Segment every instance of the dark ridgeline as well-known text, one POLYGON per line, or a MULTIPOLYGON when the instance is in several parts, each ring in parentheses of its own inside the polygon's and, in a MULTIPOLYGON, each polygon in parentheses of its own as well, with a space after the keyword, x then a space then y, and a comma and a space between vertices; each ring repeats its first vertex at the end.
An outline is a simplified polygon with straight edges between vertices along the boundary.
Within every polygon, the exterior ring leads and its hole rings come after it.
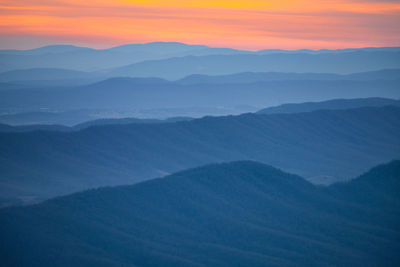
MULTIPOLYGON (((61 131, 76 131, 97 125, 108 125, 131 124, 166 123, 182 121, 188 121, 194 119, 190 117, 172 117, 165 119, 141 119, 132 117, 118 118, 91 119, 89 110, 80 110, 76 111, 56 112, 32 112, 4 115, 0 115, 0 121, 6 121, 10 123, 0 123, 0 132, 25 132, 38 130, 61 131), (74 119, 77 122, 81 120, 86 121, 81 123, 73 123, 74 119), (63 124, 74 124, 71 126, 67 126, 63 124)), ((284 104, 259 110, 255 113, 262 114, 296 113, 309 112, 319 110, 339 110, 368 107, 400 106, 400 100, 375 97, 369 98, 345 99, 336 99, 319 102, 312 102, 284 104)))
MULTIPOLYGON (((124 124, 135 123, 160 123, 190 120, 193 118, 185 116, 170 117, 167 119, 142 119, 124 116, 124 118, 109 118, 97 119, 99 113, 113 112, 113 110, 91 110, 83 109, 81 110, 71 110, 60 112, 41 111, 35 112, 25 112, 10 114, 6 114, 0 115, 0 132, 20 132, 36 130, 47 130, 70 131, 74 131, 96 125, 124 124)), ((318 110, 333 110, 367 107, 400 106, 400 100, 376 97, 370 97, 366 98, 335 99, 319 102, 293 103, 270 107, 258 111, 257 113, 262 114, 293 113, 308 112, 318 110)), ((199 108, 198 113, 212 112, 214 110, 206 108, 203 109, 199 108)), ((188 109, 172 109, 176 112, 184 112, 188 109)), ((188 110, 195 111, 196 107, 188 110)))
MULTIPOLYGON (((69 127, 69 126, 54 124, 38 124, 16 125, 12 125, 4 124, 0 123, 0 132, 28 132, 41 130, 48 131, 60 131, 64 132, 77 131, 90 127, 94 126, 109 125, 114 125, 137 124, 149 124, 168 123, 182 121, 188 121, 194 119, 189 117, 172 117, 165 119, 150 119, 128 118, 100 119, 91 120, 69 127)), ((56 116, 58 114, 51 114, 56 116)))
POLYGON ((170 123, 136 124, 95 126, 74 132, 36 131, 17 133, 0 133, 0 167, 2 188, 1 193, 3 205, 27 200, 34 201, 61 195, 99 186, 129 184, 209 163, 248 159, 263 162, 303 176, 316 183, 327 183, 351 178, 377 164, 400 157, 400 107, 369 107, 345 110, 322 110, 313 112, 293 114, 275 114, 269 115, 247 114, 237 116, 213 117, 170 123))
POLYGON ((50 200, 38 205, 19 208, 7 208, 0 211, 0 256, 5 266, 298 266, 399 266, 400 210, 400 161, 395 161, 375 168, 351 182, 324 187, 315 186, 298 176, 285 173, 272 167, 251 161, 241 161, 231 163, 210 165, 181 172, 162 178, 130 186, 96 189, 50 200))
POLYGON ((347 99, 336 99, 319 102, 312 102, 298 103, 284 104, 277 106, 266 108, 258 111, 257 114, 265 114, 288 113, 294 113, 309 112, 317 110, 341 110, 354 108, 367 107, 397 106, 400 106, 400 100, 380 98, 376 97, 376 98, 347 99))
POLYGON ((400 76, 400 69, 382 69, 384 70, 365 72, 344 75, 333 73, 300 73, 292 72, 294 73, 280 72, 246 72, 223 75, 207 75, 193 74, 177 81, 182 84, 215 84, 238 83, 249 83, 284 80, 309 81, 317 80, 330 81, 336 80, 359 81, 384 80, 399 80, 400 76))

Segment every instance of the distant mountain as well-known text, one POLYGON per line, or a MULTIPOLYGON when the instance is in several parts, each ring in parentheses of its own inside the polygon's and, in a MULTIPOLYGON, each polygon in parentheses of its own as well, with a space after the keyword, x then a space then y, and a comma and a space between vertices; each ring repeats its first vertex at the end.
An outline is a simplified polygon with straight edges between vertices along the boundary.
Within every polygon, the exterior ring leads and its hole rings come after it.
MULTIPOLYGON (((87 72, 62 69, 36 68, 38 69, 28 69, 16 70, 0 73, 0 90, 31 88, 38 89, 42 88, 54 90, 67 87, 92 84, 93 83, 104 83, 114 87, 114 83, 131 80, 141 81, 146 84, 157 83, 164 83, 167 81, 159 78, 140 78, 114 77, 114 75, 106 72, 87 72)), ((197 85, 246 84, 265 82, 288 81, 377 81, 381 80, 390 81, 398 85, 400 80, 400 69, 385 69, 376 71, 355 73, 344 75, 329 73, 296 73, 274 72, 246 72, 223 75, 207 75, 193 74, 176 81, 176 84, 183 85, 197 85)))
POLYGON ((400 73, 400 69, 384 69, 382 70, 366 72, 354 73, 348 75, 344 75, 343 79, 348 80, 395 80, 399 80, 400 73))
POLYGON ((400 106, 400 100, 381 98, 363 98, 361 99, 337 99, 320 102, 311 102, 301 103, 285 104, 278 106, 266 108, 259 111, 256 113, 263 114, 287 113, 291 113, 308 112, 318 110, 338 110, 365 107, 369 106, 370 107, 395 106, 400 106))
POLYGON ((4 90, 8 90, 23 89, 27 88, 27 86, 18 84, 10 83, 0 82, 0 91, 4 90))
POLYGON ((348 179, 365 170, 370 166, 400 157, 400 107, 387 107, 373 108, 369 107, 360 109, 319 111, 307 113, 266 115, 246 114, 238 116, 212 117, 172 123, 135 124, 95 126, 73 132, 37 131, 18 133, 0 133, 0 180, 1 186, 0 197, 7 203, 26 198, 29 202, 100 186, 135 183, 147 179, 208 163, 248 159, 260 161, 303 176, 316 183, 331 183, 335 181, 348 179))
POLYGON ((44 131, 71 131, 73 128, 67 126, 59 125, 42 125, 38 124, 19 126, 12 126, 5 124, 0 124, 0 132, 24 132, 41 130, 44 131))
POLYGON ((110 51, 114 51, 121 52, 130 53, 138 51, 145 55, 153 55, 156 57, 161 58, 179 56, 194 55, 199 56, 213 54, 232 54, 247 53, 251 53, 250 51, 233 49, 229 48, 216 48, 210 47, 203 45, 190 45, 182 43, 176 42, 151 42, 153 43, 139 44, 131 44, 114 47, 105 50, 110 51))
POLYGON ((62 112, 42 111, 33 111, 4 114, 0 115, 0 123, 7 124, 15 126, 19 126, 26 128, 25 125, 40 125, 40 129, 44 125, 55 125, 55 124, 68 126, 72 126, 80 123, 97 119, 94 115, 100 111, 94 110, 77 109, 75 110, 70 110, 62 112))
MULTIPOLYGON (((12 125, 4 124, 0 123, 0 132, 24 132, 41 130, 50 131, 63 131, 65 132, 76 131, 90 127, 94 126, 103 125, 113 125, 136 124, 141 124, 164 123, 168 123, 182 121, 188 121, 194 119, 190 117, 172 117, 165 119, 150 119, 128 118, 115 118, 99 119, 91 120, 77 124, 73 126, 69 126, 53 124, 50 123, 46 124, 32 124, 12 125)), ((32 113, 29 115, 39 117, 47 113, 39 113, 41 114, 32 113)), ((50 112, 48 119, 52 119, 50 118, 50 112)), ((0 120, 3 118, 0 116, 0 120)), ((24 114, 27 116, 29 114, 24 114)))
MULTIPOLYGON (((165 119, 146 118, 148 119, 129 117, 126 116, 121 118, 119 114, 114 114, 115 118, 111 117, 115 111, 111 110, 72 110, 63 112, 32 112, 9 114, 0 115, 0 122, 4 122, 0 126, 0 132, 20 132, 36 130, 42 130, 75 131, 92 126, 99 125, 126 124, 137 123, 161 123, 183 121, 187 121, 195 118, 185 116, 177 117, 172 117, 165 119), (103 116, 106 118, 101 118, 103 116)), ((400 106, 400 100, 384 98, 361 98, 359 99, 335 99, 326 101, 318 102, 294 103, 271 107, 263 109, 257 112, 259 114, 294 113, 308 112, 318 110, 336 110, 366 107, 400 106)), ((153 112, 151 111, 142 111, 145 112, 153 112)), ((160 80, 161 84, 164 81, 160 80)), ((179 111, 184 113, 184 110, 179 111)), ((201 111, 198 112, 204 112, 207 110, 201 111)))
POLYGON ((148 78, 142 78, 120 77, 114 77, 112 78, 107 79, 88 85, 87 86, 87 87, 103 89, 113 89, 113 87, 126 87, 134 85, 135 86, 151 85, 162 86, 167 86, 173 83, 164 79, 152 77, 148 78))
POLYGON ((383 51, 390 52, 398 52, 400 51, 400 47, 366 47, 362 48, 356 48, 334 49, 333 50, 327 49, 320 49, 316 50, 306 49, 292 50, 270 49, 266 49, 257 51, 258 54, 262 54, 281 53, 304 53, 315 54, 336 53, 343 53, 360 51, 369 52, 383 51))
POLYGON ((88 85, 59 88, 55 90, 48 88, 42 88, 14 90, 0 90, 0 107, 4 110, 18 110, 23 111, 44 110, 103 109, 132 109, 187 108, 199 107, 204 108, 213 108, 217 107, 228 108, 245 105, 259 107, 275 106, 285 103, 294 103, 314 101, 321 101, 338 98, 356 98, 379 97, 400 99, 399 80, 376 80, 368 81, 346 80, 286 80, 264 81, 245 83, 234 82, 206 84, 197 83, 191 84, 183 84, 179 81, 171 82, 157 78, 128 78, 114 78, 88 85))
POLYGON ((400 237, 400 196, 400 160, 376 168, 349 183, 336 187, 323 188, 314 186, 298 176, 289 174, 256 162, 241 161, 225 164, 217 164, 189 170, 135 185, 93 190, 51 200, 38 205, 20 208, 8 208, 0 211, 0 234, 2 238, 0 249, 2 263, 8 266, 320 266, 398 266, 400 262, 398 241, 400 237), (358 192, 352 199, 348 199, 348 192, 358 192), (374 190, 375 195, 369 196, 365 188, 374 190), (373 203, 363 202, 366 196, 373 203), (387 197, 387 193, 397 192, 387 197))
POLYGON ((179 57, 157 60, 145 61, 113 69, 109 75, 116 76, 147 77, 158 77, 170 80, 180 79, 192 74, 219 75, 224 75, 243 72, 298 72, 329 73, 348 74, 356 72, 360 72, 375 71, 381 69, 396 69, 400 68, 400 52, 376 51, 367 52, 361 51, 355 51, 357 52, 313 54, 304 53, 290 54, 283 53, 262 55, 254 54, 222 55, 193 56, 179 57))
POLYGON ((172 57, 178 57, 192 55, 229 54, 248 53, 252 52, 231 49, 219 48, 213 48, 201 45, 190 45, 179 43, 169 42, 158 42, 160 43, 137 44, 124 45, 107 49, 95 49, 72 46, 48 46, 31 50, 0 50, 0 72, 18 69, 35 68, 57 68, 70 69, 84 71, 92 71, 112 68, 147 60, 164 59, 172 57))
POLYGON ((0 123, 7 124, 12 126, 43 125, 62 125, 75 128, 90 124, 116 124, 141 123, 186 120, 192 118, 198 118, 207 115, 219 116, 231 114, 240 114, 246 112, 258 110, 255 107, 239 106, 234 108, 214 107, 198 107, 176 108, 135 109, 112 109, 74 109, 62 111, 57 110, 41 111, 30 111, 24 112, 23 110, 18 112, 14 111, 9 112, 5 111, 0 116, 0 123))
POLYGON ((190 75, 178 81, 180 84, 215 84, 238 83, 250 83, 266 81, 298 80, 322 80, 326 81, 337 80, 355 80, 359 81, 374 80, 400 80, 400 69, 386 69, 388 70, 383 70, 368 72, 356 73, 344 75, 329 73, 293 73, 271 72, 247 72, 234 74, 214 76, 194 74, 195 75, 190 75))
POLYGON ((35 55, 54 54, 81 51, 87 51, 92 50, 91 48, 75 46, 73 45, 47 45, 49 46, 45 46, 37 48, 25 50, 0 50, 0 54, 24 55, 35 55))
POLYGON ((3 82, 15 83, 33 87, 35 86, 52 85, 58 85, 67 86, 93 83, 102 79, 102 75, 98 73, 92 73, 72 70, 51 68, 38 68, 36 69, 26 69, 9 71, 0 73, 0 81, 3 82))
POLYGON ((336 50, 298 50, 294 51, 274 50, 249 51, 226 48, 215 48, 202 45, 190 45, 172 42, 158 42, 145 44, 131 44, 105 49, 95 49, 66 45, 56 46, 50 46, 29 50, 0 50, 0 72, 19 69, 42 68, 56 68, 89 71, 107 70, 146 61, 171 59, 166 62, 150 62, 116 70, 117 76, 127 76, 158 77, 172 79, 177 79, 192 74, 229 74, 239 72, 250 71, 315 72, 329 72, 346 73, 376 70, 384 68, 399 68, 398 55, 400 48, 396 47, 369 48, 336 50), (220 62, 220 55, 235 56, 227 58, 226 65, 220 62), (217 57, 203 58, 203 56, 218 55, 217 57), (196 56, 200 59, 194 59, 186 56, 196 56), (166 70, 164 75, 160 69, 166 70), (350 57, 347 62, 344 57, 350 57), (245 57, 235 57, 240 55, 245 57), (217 64, 213 69, 213 64, 217 64), (179 76, 179 71, 183 72, 179 76))
POLYGON ((172 118, 162 119, 147 119, 131 118, 109 119, 101 119, 93 120, 82 123, 79 124, 73 127, 71 127, 71 129, 78 130, 83 129, 89 127, 103 125, 112 125, 137 124, 146 124, 163 123, 167 123, 183 121, 189 121, 194 119, 195 118, 187 117, 170 117, 172 118))
POLYGON ((217 75, 213 76, 196 74, 190 75, 182 79, 178 80, 179 83, 187 85, 194 84, 211 84, 244 83, 244 84, 257 82, 268 81, 296 80, 338 80, 345 75, 336 74, 314 73, 294 73, 272 72, 245 72, 241 73, 232 74, 224 75, 217 75))

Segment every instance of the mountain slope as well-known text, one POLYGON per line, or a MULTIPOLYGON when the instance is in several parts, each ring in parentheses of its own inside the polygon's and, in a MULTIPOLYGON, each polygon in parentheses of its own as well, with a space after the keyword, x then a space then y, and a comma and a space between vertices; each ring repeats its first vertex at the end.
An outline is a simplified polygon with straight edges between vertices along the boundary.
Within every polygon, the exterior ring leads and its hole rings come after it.
POLYGON ((25 127, 23 126, 34 125, 61 125, 70 126, 75 125, 82 122, 94 120, 98 117, 94 116, 99 112, 101 115, 102 110, 93 110, 82 109, 78 110, 68 110, 63 112, 57 111, 32 111, 16 113, 4 114, 0 115, 0 122, 6 124, 25 127))
MULTIPOLYGON (((319 266, 324 265, 347 266, 395 266, 399 264, 398 241, 400 234, 399 224, 400 214, 397 206, 394 214, 380 210, 381 206, 370 207, 349 202, 338 193, 334 199, 329 191, 312 185, 301 178, 255 162, 235 162, 226 164, 212 165, 181 172, 164 178, 130 186, 93 190, 55 199, 30 207, 4 209, 0 211, 0 233, 2 237, 0 244, 0 253, 3 263, 9 266, 122 266, 319 266)), ((388 173, 396 179, 400 179, 399 165, 399 160, 379 169, 384 179, 388 173)), ((357 190, 352 182, 345 187, 357 190)), ((378 201, 383 195, 376 195, 378 201)), ((397 182, 395 190, 400 190, 397 182)))
POLYGON ((213 84, 236 83, 251 83, 265 81, 294 80, 356 80, 360 81, 369 80, 398 80, 400 77, 400 69, 388 69, 369 72, 355 73, 344 75, 329 73, 295 73, 273 72, 247 72, 225 75, 218 75, 216 76, 193 74, 177 81, 183 84, 213 84))
POLYGON ((365 98, 361 99, 335 99, 326 101, 318 102, 311 102, 291 104, 285 104, 278 106, 266 108, 261 110, 256 113, 260 114, 264 114, 287 113, 294 113, 307 112, 324 109, 332 110, 336 110, 356 108, 369 106, 370 107, 395 106, 400 106, 400 100, 380 98, 365 98))
MULTIPOLYGON (((172 117, 163 120, 159 119, 147 119, 131 118, 109 119, 100 119, 92 120, 75 125, 70 127, 68 126, 53 124, 34 124, 20 125, 14 126, 6 124, 0 124, 0 132, 19 132, 44 131, 61 131, 65 132, 74 131, 78 131, 90 127, 95 126, 114 125, 137 124, 143 124, 166 123, 184 121, 188 121, 194 119, 190 117, 172 117)), ((1 115, 0 118, 1 121, 1 115)))
POLYGON ((17 70, 0 73, 0 81, 8 82, 12 82, 24 80, 54 80, 73 79, 77 79, 89 77, 90 73, 78 71, 63 69, 54 69, 45 68, 43 69, 29 69, 17 70))
POLYGON ((0 71, 4 71, 28 68, 60 68, 84 71, 94 71, 118 67, 147 60, 164 59, 174 57, 193 55, 228 54, 248 53, 250 52, 232 49, 214 48, 201 45, 189 45, 180 43, 166 42, 160 42, 158 43, 136 44, 126 45, 105 49, 93 49, 84 47, 66 46, 49 46, 31 50, 0 50, 0 71))
POLYGON ((35 124, 31 125, 11 126, 12 125, 2 124, 0 122, 0 132, 25 132, 41 130, 50 131, 71 131, 74 129, 73 128, 61 125, 53 125, 49 124, 45 125, 35 124))
POLYGON ((103 74, 99 73, 78 71, 66 69, 52 68, 35 68, 31 69, 26 69, 14 70, 0 73, 0 82, 7 82, 22 85, 27 87, 56 86, 74 86, 82 84, 89 84, 103 79, 103 74))
POLYGON ((350 178, 374 165, 400 157, 400 107, 382 107, 335 111, 319 111, 308 113, 264 115, 246 114, 238 116, 212 117, 172 123, 156 124, 140 124, 97 126, 74 132, 58 132, 44 131, 17 133, 0 133, 0 147, 1 197, 10 199, 33 197, 41 199, 95 187, 107 185, 127 184, 188 168, 215 162, 249 159, 264 162, 303 176, 317 183, 329 183, 333 181, 350 178))
POLYGON ((372 169, 367 173, 361 175, 358 179, 352 180, 346 183, 338 183, 330 186, 329 190, 335 194, 340 196, 350 202, 357 202, 372 207, 379 206, 381 210, 383 208, 388 211, 397 212, 400 210, 400 200, 399 195, 400 181, 399 177, 400 171, 400 161, 394 161, 388 164, 379 166, 372 169))
MULTIPOLYGON (((400 69, 382 69, 384 70, 355 73, 344 75, 329 73, 297 73, 275 72, 247 72, 224 75, 219 75, 213 76, 207 75, 193 74, 176 81, 177 84, 187 85, 206 84, 244 84, 273 81, 286 81, 290 80, 299 81, 366 81, 387 80, 395 81, 400 79, 400 69)), ((24 87, 37 89, 43 87, 69 87, 89 84, 112 78, 118 78, 104 71, 92 72, 75 71, 66 69, 50 68, 35 68, 31 69, 26 69, 14 70, 0 73, 0 81, 4 84, 0 86, 3 91, 7 89, 7 83, 13 83, 15 87, 20 89, 24 87)), ((146 80, 149 85, 152 81, 156 83, 162 80, 152 79, 146 80)))
POLYGON ((5 110, 37 110, 41 109, 52 110, 93 109, 142 109, 169 108, 212 107, 232 107, 244 105, 267 107, 287 103, 294 103, 314 101, 321 101, 338 98, 364 98, 371 97, 400 98, 399 80, 380 80, 366 81, 334 80, 330 81, 318 80, 293 80, 263 81, 251 83, 241 83, 207 84, 189 84, 185 85, 178 82, 170 82, 155 78, 113 78, 101 82, 85 86, 71 87, 55 90, 44 88, 17 90, 0 90, 0 107, 5 110))
POLYGON ((110 73, 113 76, 154 77, 158 77, 171 80, 180 79, 192 74, 221 75, 244 72, 300 72, 331 73, 347 74, 358 72, 375 71, 381 69, 393 69, 400 68, 400 52, 393 52, 381 51, 369 52, 358 51, 354 52, 343 53, 313 54, 302 53, 294 54, 285 54, 281 53, 265 55, 250 55, 246 54, 232 55, 216 55, 179 57, 160 60, 148 61, 141 62, 113 69, 110 73))
MULTIPOLYGON (((95 125, 124 124, 135 123, 154 123, 179 121, 193 119, 188 116, 171 117, 165 120, 157 119, 140 119, 128 114, 123 114, 121 119, 118 117, 114 118, 109 116, 121 116, 121 114, 109 114, 113 110, 74 110, 76 111, 56 112, 34 112, 10 114, 6 114, 0 115, 0 122, 4 123, 0 129, 1 132, 18 132, 29 131, 39 129, 52 130, 48 125, 71 125, 71 127, 64 127, 64 129, 57 127, 60 130, 77 130, 89 127, 95 125), (103 116, 108 118, 100 118, 103 116)), ((266 108, 258 111, 257 114, 292 113, 298 113, 324 109, 345 109, 367 107, 400 106, 400 101, 386 98, 364 98, 360 99, 336 99, 319 102, 311 102, 295 104, 285 104, 278 106, 266 108)), ((213 115, 213 111, 209 109, 203 110, 193 108, 188 110, 194 110, 201 114, 208 112, 213 115)), ((185 110, 173 109, 177 112, 185 112, 185 110)))
MULTIPOLYGON (((60 68, 87 71, 94 71, 114 68, 144 61, 166 59, 174 57, 195 56, 220 55, 263 55, 280 54, 295 58, 297 54, 322 56, 329 55, 338 55, 359 52, 364 53, 365 56, 361 56, 360 62, 371 56, 367 53, 396 53, 400 51, 398 47, 369 48, 336 50, 321 50, 317 51, 309 50, 299 50, 295 51, 275 50, 250 51, 225 48, 215 48, 202 45, 191 45, 173 42, 155 42, 157 43, 137 44, 131 44, 105 49, 93 49, 85 47, 79 47, 68 45, 57 45, 42 47, 37 49, 25 50, 0 50, 0 72, 19 69, 34 68, 60 68)), ((379 69, 380 62, 377 60, 375 69, 379 69)))

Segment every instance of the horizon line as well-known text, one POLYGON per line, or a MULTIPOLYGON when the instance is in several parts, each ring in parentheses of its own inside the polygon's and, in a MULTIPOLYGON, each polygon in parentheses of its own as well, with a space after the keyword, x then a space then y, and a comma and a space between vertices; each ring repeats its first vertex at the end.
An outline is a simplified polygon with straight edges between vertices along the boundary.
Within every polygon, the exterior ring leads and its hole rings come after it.
POLYGON ((316 52, 321 51, 332 51, 366 49, 392 48, 400 48, 400 46, 371 46, 353 47, 332 49, 324 48, 318 49, 306 48, 292 49, 272 48, 258 49, 254 50, 250 49, 242 49, 230 47, 220 46, 212 46, 203 44, 179 42, 175 41, 151 41, 153 42, 133 43, 127 43, 119 45, 115 45, 103 48, 97 48, 94 46, 89 46, 76 44, 60 43, 49 44, 47 45, 36 46, 29 48, 24 49, 12 48, 4 48, 0 49, 0 51, 5 51, 9 50, 18 51, 26 51, 40 49, 48 47, 62 46, 66 46, 80 48, 85 48, 95 50, 107 50, 125 46, 134 45, 139 45, 162 44, 177 44, 191 46, 204 46, 205 48, 226 49, 230 49, 240 51, 253 52, 268 51, 272 51, 276 50, 281 51, 312 51, 316 52))

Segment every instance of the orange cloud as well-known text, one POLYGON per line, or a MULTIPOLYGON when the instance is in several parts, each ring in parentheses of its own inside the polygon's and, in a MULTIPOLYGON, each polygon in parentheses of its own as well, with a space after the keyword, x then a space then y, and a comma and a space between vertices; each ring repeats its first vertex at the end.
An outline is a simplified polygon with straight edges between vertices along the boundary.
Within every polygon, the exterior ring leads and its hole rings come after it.
POLYGON ((251 49, 274 48, 294 49, 303 48, 333 48, 375 46, 400 46, 400 4, 393 1, 331 0, 294 0, 268 1, 256 0, 240 1, 176 0, 170 1, 150 0, 113 0, 95 0, 88 2, 73 0, 22 0, 18 1, 0 0, 0 41, 12 36, 16 47, 22 45, 17 43, 18 36, 47 40, 53 39, 70 43, 82 43, 98 47, 130 43, 157 41, 176 41, 251 49))

